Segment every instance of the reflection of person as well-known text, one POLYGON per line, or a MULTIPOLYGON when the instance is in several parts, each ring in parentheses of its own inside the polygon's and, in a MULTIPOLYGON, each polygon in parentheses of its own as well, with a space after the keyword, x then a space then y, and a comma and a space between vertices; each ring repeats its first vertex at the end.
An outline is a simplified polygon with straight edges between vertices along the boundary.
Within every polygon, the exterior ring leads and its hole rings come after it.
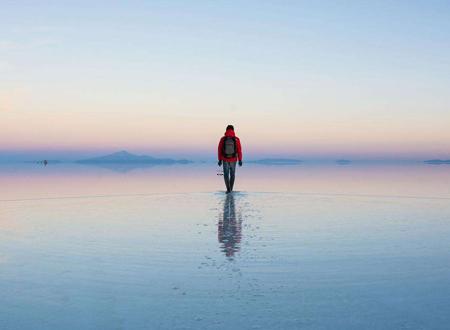
POLYGON ((234 196, 231 194, 227 194, 224 203, 222 216, 219 218, 218 227, 218 240, 221 244, 221 250, 225 253, 227 257, 233 257, 235 252, 239 251, 242 234, 242 219, 239 213, 236 218, 235 203, 234 196))
POLYGON ((235 180, 235 176, 236 162, 238 161, 240 166, 242 166, 242 151, 241 147, 240 140, 234 133, 234 127, 231 125, 227 125, 226 131, 224 135, 220 140, 218 147, 218 165, 221 166, 223 162, 224 179, 227 191, 229 194, 233 189, 234 182, 235 180))

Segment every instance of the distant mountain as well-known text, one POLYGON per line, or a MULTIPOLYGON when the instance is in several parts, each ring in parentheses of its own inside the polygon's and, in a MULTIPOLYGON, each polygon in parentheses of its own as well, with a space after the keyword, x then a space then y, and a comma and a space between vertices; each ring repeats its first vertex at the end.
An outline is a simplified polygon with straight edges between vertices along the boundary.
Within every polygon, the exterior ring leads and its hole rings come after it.
POLYGON ((120 151, 115 153, 103 156, 97 157, 81 160, 76 161, 77 163, 90 164, 156 164, 164 165, 177 164, 185 164, 192 162, 184 159, 180 160, 169 159, 167 158, 155 158, 150 156, 144 155, 135 155, 130 153, 126 151, 120 151))
POLYGON ((432 160, 429 160, 423 161, 428 164, 439 165, 446 164, 450 164, 450 160, 443 160, 436 159, 432 160))
POLYGON ((297 159, 293 159, 273 158, 265 158, 267 159, 263 159, 250 161, 247 162, 252 163, 266 165, 297 165, 301 163, 302 163, 302 161, 297 159))

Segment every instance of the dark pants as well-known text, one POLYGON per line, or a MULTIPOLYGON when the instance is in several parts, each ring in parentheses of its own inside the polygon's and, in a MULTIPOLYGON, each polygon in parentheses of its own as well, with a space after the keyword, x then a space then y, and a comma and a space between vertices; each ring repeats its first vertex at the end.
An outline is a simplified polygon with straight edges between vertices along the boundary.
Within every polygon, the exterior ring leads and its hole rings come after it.
POLYGON ((224 179, 227 190, 228 191, 232 191, 234 186, 235 176, 236 162, 230 162, 224 161, 223 164, 224 179))

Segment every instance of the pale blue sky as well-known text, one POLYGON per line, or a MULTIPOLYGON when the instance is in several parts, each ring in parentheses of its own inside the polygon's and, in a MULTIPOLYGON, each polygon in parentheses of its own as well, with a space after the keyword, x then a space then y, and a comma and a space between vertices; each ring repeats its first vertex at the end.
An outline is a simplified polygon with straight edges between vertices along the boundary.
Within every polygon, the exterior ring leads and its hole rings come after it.
POLYGON ((51 150, 56 154, 61 150, 83 151, 126 149, 137 152, 187 155, 194 153, 207 157, 228 121, 237 125, 251 155, 270 154, 259 143, 262 136, 274 142, 270 148, 282 155, 305 157, 415 158, 448 157, 450 146, 450 3, 443 1, 109 1, 84 2, 46 1, 3 1, 0 5, 0 113, 8 127, 0 131, 0 150, 51 150), (186 137, 198 141, 192 145, 185 145, 186 137))

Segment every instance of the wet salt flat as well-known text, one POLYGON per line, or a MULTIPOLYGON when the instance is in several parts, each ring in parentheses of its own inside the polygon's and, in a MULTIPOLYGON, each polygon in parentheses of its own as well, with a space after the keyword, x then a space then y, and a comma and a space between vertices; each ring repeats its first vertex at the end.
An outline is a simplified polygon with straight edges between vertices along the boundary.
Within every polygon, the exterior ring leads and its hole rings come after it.
POLYGON ((40 167, 35 165, 9 166, 0 168, 0 329, 359 329, 447 329, 450 319, 450 167, 417 165, 375 166, 293 166, 281 167, 250 165, 239 169, 235 193, 227 195, 220 191, 224 185, 214 166, 204 165, 139 168, 104 168, 63 165, 40 167))

